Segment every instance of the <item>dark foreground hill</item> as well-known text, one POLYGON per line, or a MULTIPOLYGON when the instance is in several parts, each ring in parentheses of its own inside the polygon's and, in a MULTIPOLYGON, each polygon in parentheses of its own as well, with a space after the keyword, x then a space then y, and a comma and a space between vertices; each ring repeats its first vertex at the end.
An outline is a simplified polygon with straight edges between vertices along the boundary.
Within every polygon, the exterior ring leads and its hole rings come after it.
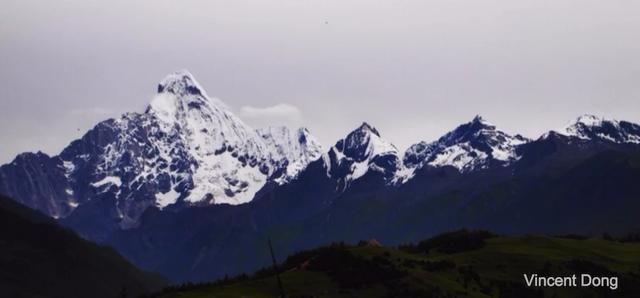
MULTIPOLYGON (((414 245, 405 245, 398 248, 382 247, 375 241, 362 242, 355 246, 336 244, 294 254, 288 257, 279 267, 284 290, 287 297, 522 297, 638 297, 640 293, 640 243, 628 243, 571 236, 561 237, 536 236, 508 237, 495 236, 485 232, 459 231, 438 236, 414 245), (618 277, 616 290, 610 280, 609 286, 593 287, 541 288, 527 287, 524 278, 524 273, 551 276, 569 276, 576 273, 580 284, 580 275, 618 277)), ((214 283, 169 288, 153 297, 175 297, 191 298, 202 297, 279 297, 279 290, 273 269, 267 268, 259 271, 252 275, 224 279, 214 283)))
POLYGON ((136 297, 141 294, 157 290, 167 284, 165 279, 159 275, 143 272, 132 265, 111 248, 98 246, 79 237, 74 233, 59 226, 50 219, 37 212, 22 206, 10 199, 0 196, 0 297, 62 297, 66 298, 77 297, 136 297))

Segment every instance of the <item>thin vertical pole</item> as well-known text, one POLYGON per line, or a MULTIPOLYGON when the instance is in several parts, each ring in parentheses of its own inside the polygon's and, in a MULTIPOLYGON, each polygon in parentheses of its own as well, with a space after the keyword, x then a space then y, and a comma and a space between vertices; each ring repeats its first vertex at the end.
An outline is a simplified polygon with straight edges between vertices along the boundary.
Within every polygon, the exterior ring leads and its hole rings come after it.
POLYGON ((270 237, 268 237, 268 243, 272 259, 274 271, 275 271, 279 289, 280 291, 280 297, 284 298, 286 296, 285 295, 282 283, 279 275, 279 271, 278 271, 276 258, 274 253, 270 237))

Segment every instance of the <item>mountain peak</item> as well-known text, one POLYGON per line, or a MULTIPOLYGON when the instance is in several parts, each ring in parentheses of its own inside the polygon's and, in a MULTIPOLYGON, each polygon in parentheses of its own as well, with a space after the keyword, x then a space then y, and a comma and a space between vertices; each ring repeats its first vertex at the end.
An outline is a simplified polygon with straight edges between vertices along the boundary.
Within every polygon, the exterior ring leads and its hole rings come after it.
POLYGON ((490 123, 484 119, 481 115, 479 115, 479 114, 475 116, 470 123, 475 123, 487 125, 491 125, 491 123, 490 123))
POLYGON ((479 115, 476 115, 471 121, 460 125, 440 138, 437 142, 456 143, 463 141, 467 141, 471 139, 476 139, 483 136, 495 134, 497 132, 501 132, 495 128, 496 126, 487 121, 479 115))
POLYGON ((377 129, 366 122, 364 122, 353 132, 358 131, 365 133, 371 133, 379 137, 380 135, 377 129))
POLYGON ((145 113, 155 115, 166 122, 171 124, 187 116, 191 110, 198 110, 201 117, 207 119, 216 118, 216 114, 224 119, 238 120, 232 115, 221 115, 225 113, 230 113, 227 105, 217 98, 212 98, 208 97, 205 91, 188 70, 181 70, 169 74, 158 83, 158 93, 151 101, 145 113))
POLYGON ((589 126, 599 125, 600 124, 604 121, 606 121, 607 120, 603 117, 596 116, 591 114, 585 114, 580 116, 571 124, 576 124, 580 123, 589 126))
POLYGON ((468 171, 487 167, 492 163, 506 165, 519 158, 514 150, 521 144, 529 140, 519 135, 513 136, 497 129, 496 126, 483 119, 480 115, 476 115, 471 121, 461 125, 446 134, 436 141, 431 143, 421 142, 410 147, 404 155, 404 164, 409 167, 415 167, 427 164, 434 166, 452 166, 462 171, 468 171))
MULTIPOLYGON (((630 122, 611 119, 607 119, 603 117, 587 114, 583 114, 563 128, 557 131, 558 134, 585 140, 598 140, 616 143, 640 143, 640 126, 630 122)), ((548 133, 542 136, 545 138, 552 134, 548 133)))
POLYGON ((187 70, 180 70, 169 74, 163 79, 162 79, 158 85, 158 93, 172 93, 178 96, 187 94, 196 95, 206 96, 204 89, 200 85, 195 79, 193 75, 187 70))
POLYGON ((476 115, 471 121, 466 124, 471 128, 476 130, 483 129, 495 130, 496 126, 492 123, 488 121, 483 117, 480 115, 476 115))
POLYGON ((384 175, 385 179, 391 179, 398 169, 401 164, 397 148, 389 142, 381 138, 380 134, 374 127, 364 121, 360 126, 351 132, 344 138, 339 140, 329 151, 324 157, 325 166, 329 177, 335 178, 347 184, 363 176, 370 171, 384 175))
POLYGON ((583 139, 588 139, 589 137, 590 131, 597 127, 604 126, 602 125, 612 124, 612 126, 617 126, 617 121, 606 120, 602 117, 597 116, 590 114, 583 114, 572 121, 567 125, 561 129, 557 131, 558 133, 566 136, 570 136, 577 137, 583 139))
POLYGON ((365 122, 363 122, 360 126, 347 135, 344 140, 339 141, 344 145, 339 145, 340 149, 346 153, 351 153, 359 156, 364 159, 364 155, 375 153, 394 151, 396 150, 394 146, 381 138, 380 134, 376 128, 365 122))
POLYGON ((350 133, 343 139, 339 140, 334 147, 339 152, 340 152, 346 156, 360 162, 377 155, 397 154, 397 150, 394 145, 381 138, 379 132, 373 127, 365 122, 350 133))

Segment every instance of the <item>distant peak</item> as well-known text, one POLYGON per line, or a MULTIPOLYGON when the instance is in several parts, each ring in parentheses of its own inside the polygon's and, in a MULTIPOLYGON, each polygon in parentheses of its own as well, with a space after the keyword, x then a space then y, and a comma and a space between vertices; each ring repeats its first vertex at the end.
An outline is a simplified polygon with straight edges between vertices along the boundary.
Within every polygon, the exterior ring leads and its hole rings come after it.
POLYGON ((567 124, 566 126, 558 131, 560 134, 572 136, 582 136, 584 128, 590 128, 600 126, 605 122, 607 122, 610 120, 607 120, 602 117, 596 116, 592 114, 583 114, 567 124))
POLYGON ((163 79, 162 79, 158 85, 158 93, 163 93, 167 92, 172 93, 176 95, 188 95, 186 94, 206 96, 204 89, 200 85, 195 79, 193 75, 187 70, 181 70, 169 74, 163 79))
POLYGON ((380 135, 376 128, 375 128, 366 122, 363 122, 355 131, 359 132, 372 133, 377 136, 379 137, 380 135))
MULTIPOLYGON (((372 126, 366 122, 363 122, 362 124, 352 131, 346 135, 346 137, 338 142, 339 143, 345 142, 348 147, 355 144, 363 144, 367 143, 372 138, 381 139, 379 132, 372 126)), ((337 144, 340 149, 343 146, 337 144)))
MULTIPOLYGON (((637 134, 633 124, 625 121, 620 121, 590 114, 585 114, 580 116, 561 129, 556 131, 557 133, 565 136, 576 137, 585 140, 596 139, 610 141, 619 143, 630 142, 634 143, 639 142, 636 138, 637 134)), ((549 137, 552 134, 544 134, 543 138, 549 137)))
MULTIPOLYGON (((223 121, 242 122, 231 114, 230 110, 226 104, 217 98, 209 97, 201 86, 190 72, 186 70, 181 70, 169 74, 158 83, 158 92, 152 99, 144 113, 155 115, 167 123, 172 123, 179 119, 187 119, 184 117, 196 117, 195 122, 208 121, 212 119, 217 118, 223 121), (198 111, 197 116, 189 111, 198 111)), ((202 130, 207 130, 211 128, 203 127, 202 130)))
POLYGON ((354 155, 363 154, 368 154, 367 151, 372 151, 374 155, 383 152, 398 151, 392 144, 382 139, 378 131, 374 127, 364 121, 358 128, 354 130, 345 137, 345 139, 338 141, 337 147, 345 151, 351 151, 354 155), (371 149, 373 150, 368 150, 367 148, 371 149))
POLYGON ((580 116, 571 124, 576 124, 580 123, 589 126, 599 125, 601 123, 606 120, 602 117, 597 116, 590 114, 585 114, 580 116))
POLYGON ((488 132, 490 133, 494 133, 497 131, 496 126, 491 123, 487 121, 479 115, 476 115, 471 121, 460 125, 440 138, 437 142, 442 142, 453 143, 458 142, 462 139, 466 139, 470 137, 475 137, 478 135, 482 135, 488 132))
POLYGON ((470 124, 477 124, 483 126, 494 126, 493 124, 488 121, 480 115, 476 115, 470 122, 470 124))
POLYGON ((481 115, 477 114, 472 120, 472 122, 481 122, 485 121, 481 115))

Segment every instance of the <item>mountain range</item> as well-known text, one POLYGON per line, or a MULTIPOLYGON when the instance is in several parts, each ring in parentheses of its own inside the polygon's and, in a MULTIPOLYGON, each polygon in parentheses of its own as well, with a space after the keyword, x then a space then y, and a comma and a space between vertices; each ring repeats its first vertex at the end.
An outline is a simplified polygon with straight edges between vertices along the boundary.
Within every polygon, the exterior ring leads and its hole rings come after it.
POLYGON ((640 206, 640 124, 587 115, 581 116, 564 128, 550 131, 535 139, 505 133, 479 116, 455 128, 437 140, 418 142, 402 153, 369 123, 363 123, 326 150, 306 128, 291 130, 285 127, 251 128, 232 113, 224 103, 208 95, 189 72, 181 71, 169 75, 159 83, 156 95, 143 113, 128 113, 99 123, 78 140, 73 141, 57 156, 49 156, 41 152, 20 154, 10 163, 0 167, 0 191, 21 203, 51 216, 89 240, 113 246, 124 256, 143 269, 160 272, 174 281, 200 281, 253 270, 268 263, 270 258, 264 246, 270 237, 277 251, 285 254, 339 240, 346 241, 375 238, 386 244, 396 244, 425 238, 440 232, 463 227, 484 228, 503 233, 625 233, 640 228, 635 212, 640 206))

